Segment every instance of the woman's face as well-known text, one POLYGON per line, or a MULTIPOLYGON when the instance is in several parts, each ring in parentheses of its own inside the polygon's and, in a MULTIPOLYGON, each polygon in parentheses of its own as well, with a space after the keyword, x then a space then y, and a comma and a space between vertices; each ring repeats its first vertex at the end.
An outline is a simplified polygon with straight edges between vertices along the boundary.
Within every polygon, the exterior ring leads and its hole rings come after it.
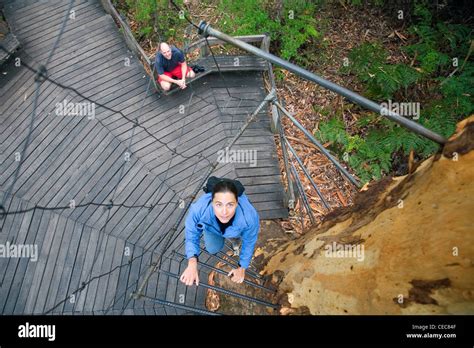
POLYGON ((219 192, 214 194, 214 198, 212 203, 215 215, 223 223, 227 223, 235 214, 237 206, 237 201, 235 195, 231 192, 219 192))

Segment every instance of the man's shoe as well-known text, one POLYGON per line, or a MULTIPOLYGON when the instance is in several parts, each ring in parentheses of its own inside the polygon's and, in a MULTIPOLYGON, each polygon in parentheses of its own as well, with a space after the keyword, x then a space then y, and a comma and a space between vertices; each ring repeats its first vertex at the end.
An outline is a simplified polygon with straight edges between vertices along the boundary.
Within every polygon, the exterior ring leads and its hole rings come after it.
POLYGON ((194 65, 193 67, 192 65, 192 69, 195 73, 204 72, 205 70, 206 69, 202 66, 198 65, 194 65))

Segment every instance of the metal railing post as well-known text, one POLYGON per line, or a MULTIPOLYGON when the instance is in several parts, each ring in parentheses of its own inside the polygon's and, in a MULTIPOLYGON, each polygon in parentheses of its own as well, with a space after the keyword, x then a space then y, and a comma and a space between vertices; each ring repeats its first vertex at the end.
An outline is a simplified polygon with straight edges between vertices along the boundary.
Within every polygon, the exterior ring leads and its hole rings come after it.
POLYGON ((317 141, 313 135, 307 130, 285 109, 277 102, 275 100, 274 102, 281 111, 300 129, 314 145, 316 145, 319 149, 337 168, 349 181, 357 187, 360 187, 360 183, 330 154, 322 144, 317 141))

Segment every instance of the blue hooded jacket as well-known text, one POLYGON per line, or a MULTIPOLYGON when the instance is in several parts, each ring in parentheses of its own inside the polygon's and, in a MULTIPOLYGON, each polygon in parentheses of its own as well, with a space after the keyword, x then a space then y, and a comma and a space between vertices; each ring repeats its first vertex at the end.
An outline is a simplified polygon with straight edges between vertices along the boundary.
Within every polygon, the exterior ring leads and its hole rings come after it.
POLYGON ((248 268, 253 254, 259 231, 259 215, 248 199, 245 193, 238 197, 238 205, 236 209, 232 225, 226 229, 224 234, 221 233, 211 202, 212 200, 212 193, 206 193, 191 205, 190 209, 185 221, 185 245, 186 255, 188 259, 200 253, 200 249, 199 245, 201 233, 205 230, 209 233, 214 233, 225 238, 242 238, 242 245, 240 255, 240 264, 242 268, 248 268))

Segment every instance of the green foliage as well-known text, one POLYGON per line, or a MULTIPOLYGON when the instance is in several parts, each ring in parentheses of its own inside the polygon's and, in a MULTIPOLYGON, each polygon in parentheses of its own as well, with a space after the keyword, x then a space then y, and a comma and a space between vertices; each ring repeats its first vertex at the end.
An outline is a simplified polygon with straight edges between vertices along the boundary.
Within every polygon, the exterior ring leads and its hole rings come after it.
MULTIPOLYGON (((388 64, 386 50, 378 43, 365 43, 353 49, 349 55, 350 65, 341 69, 342 73, 353 73, 364 85, 366 95, 374 99, 386 101, 395 97, 408 99, 415 94, 412 90, 420 88, 419 83, 431 88, 423 92, 430 96, 425 100, 419 100, 422 106, 419 123, 447 138, 454 132, 456 123, 474 111, 473 95, 474 91, 474 64, 466 58, 471 42, 471 30, 463 25, 442 22, 434 23, 431 13, 424 2, 418 2, 415 7, 415 15, 419 21, 408 30, 415 36, 415 43, 402 48, 415 63, 413 67, 403 64, 388 64), (457 66, 453 66, 456 57, 457 66)), ((360 118, 352 132, 356 134, 365 134, 364 138, 346 133, 344 125, 337 117, 321 124, 318 136, 324 141, 332 142, 331 148, 354 169, 363 182, 376 179, 392 170, 393 157, 402 154, 407 155, 412 149, 422 158, 428 157, 438 149, 438 144, 415 134, 379 115, 368 114, 360 118)))
POLYGON ((354 73, 361 81, 365 83, 366 93, 370 98, 386 100, 393 98, 394 94, 402 88, 407 88, 411 85, 417 82, 419 75, 416 70, 404 64, 386 64, 387 55, 386 51, 378 43, 365 43, 351 50, 349 57, 350 63, 348 67, 344 67, 340 70, 344 73, 354 73))
POLYGON ((225 20, 222 21, 222 30, 226 32, 230 32, 234 35, 250 35, 262 33, 269 33, 275 46, 279 48, 279 52, 275 52, 284 59, 289 60, 295 59, 299 63, 299 49, 305 45, 313 44, 323 37, 317 27, 318 24, 314 17, 316 6, 313 2, 297 1, 284 1, 280 18, 272 18, 270 14, 271 10, 265 8, 266 1, 260 0, 243 0, 239 1, 227 0, 223 0, 220 5, 220 9, 225 15, 225 20))
MULTIPOLYGON (((385 141, 384 134, 382 131, 376 129, 372 132, 364 139, 357 135, 349 135, 346 131, 343 122, 336 118, 333 118, 328 121, 320 124, 318 135, 323 142, 332 142, 331 148, 338 156, 348 163, 351 167, 355 169, 360 179, 365 182, 379 178, 390 171, 391 163, 391 150, 398 147, 395 142, 385 141)), ((398 139, 395 135, 393 139, 398 139)), ((368 121, 367 117, 364 121, 368 121)))
MULTIPOLYGON (((171 37, 174 36, 177 30, 182 30, 187 24, 184 19, 180 18, 179 14, 175 8, 169 5, 168 0, 126 0, 120 4, 125 11, 130 14, 131 17, 138 25, 134 33, 135 37, 139 40, 146 37, 151 39, 154 41, 167 40, 171 37)), ((183 1, 181 0, 176 0, 175 2, 181 9, 183 1)), ((118 1, 113 1, 117 5, 118 1)))
POLYGON ((469 37, 472 31, 467 27, 459 24, 445 23, 441 22, 437 23, 433 23, 431 14, 424 2, 415 3, 415 8, 414 15, 419 17, 419 22, 411 27, 409 30, 411 34, 416 35, 419 39, 417 43, 408 46, 403 49, 414 57, 415 55, 422 74, 425 79, 437 74, 442 74, 452 68, 452 58, 459 58, 467 54, 470 42, 469 37))

